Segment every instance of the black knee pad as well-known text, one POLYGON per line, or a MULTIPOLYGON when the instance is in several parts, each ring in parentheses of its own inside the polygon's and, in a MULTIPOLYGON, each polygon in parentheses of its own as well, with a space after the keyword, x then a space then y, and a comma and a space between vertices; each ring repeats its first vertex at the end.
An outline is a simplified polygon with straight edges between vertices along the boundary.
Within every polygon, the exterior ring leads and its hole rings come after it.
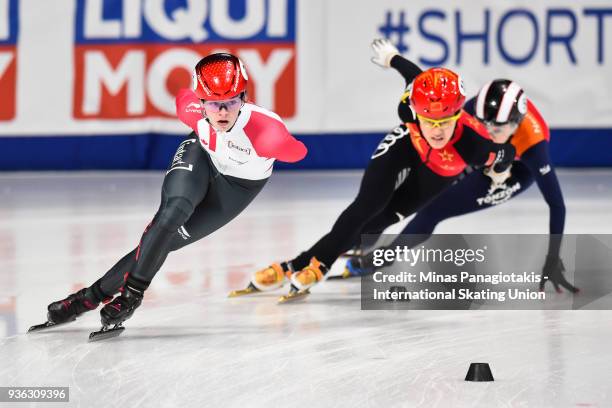
POLYGON ((163 229, 169 231, 174 231, 186 222, 192 214, 194 210, 194 207, 190 201, 182 197, 174 197, 169 199, 160 211, 157 223, 158 226, 163 229))

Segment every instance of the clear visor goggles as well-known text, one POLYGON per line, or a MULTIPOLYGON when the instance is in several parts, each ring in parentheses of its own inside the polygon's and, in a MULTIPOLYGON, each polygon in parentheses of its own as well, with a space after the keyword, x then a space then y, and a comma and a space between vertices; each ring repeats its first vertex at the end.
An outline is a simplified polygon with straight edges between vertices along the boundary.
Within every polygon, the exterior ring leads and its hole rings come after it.
POLYGON ((224 107, 228 112, 234 112, 238 110, 242 107, 243 101, 240 95, 235 97, 227 100, 215 101, 206 101, 202 100, 202 104, 207 112, 217 113, 221 111, 224 107))

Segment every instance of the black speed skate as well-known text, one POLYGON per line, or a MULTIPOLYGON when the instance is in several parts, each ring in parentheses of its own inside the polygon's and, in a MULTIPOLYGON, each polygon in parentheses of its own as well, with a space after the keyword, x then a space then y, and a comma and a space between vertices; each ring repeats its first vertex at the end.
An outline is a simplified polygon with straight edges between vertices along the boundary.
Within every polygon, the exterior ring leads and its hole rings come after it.
POLYGON ((84 288, 62 300, 56 301, 48 305, 47 322, 39 325, 35 325, 29 328, 28 332, 38 331, 74 321, 80 315, 88 311, 96 309, 99 304, 92 301, 86 297, 87 288, 84 288))
POLYGON ((121 334, 125 328, 122 326, 123 322, 131 317, 136 309, 141 305, 143 297, 143 291, 125 285, 122 293, 111 302, 105 305, 100 312, 101 316, 102 327, 99 331, 90 333, 89 341, 95 341, 115 337, 121 334))

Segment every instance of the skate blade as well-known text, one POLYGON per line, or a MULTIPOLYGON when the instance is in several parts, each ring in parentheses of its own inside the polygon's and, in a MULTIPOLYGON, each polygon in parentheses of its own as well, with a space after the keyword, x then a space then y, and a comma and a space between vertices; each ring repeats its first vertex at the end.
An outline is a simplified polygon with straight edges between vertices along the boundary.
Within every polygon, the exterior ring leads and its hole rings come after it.
POLYGON ((304 298, 310 294, 309 289, 302 291, 291 292, 287 295, 282 296, 278 299, 278 303, 281 304, 295 301, 304 298))
POLYGON ((98 341, 116 337, 120 335, 126 328, 122 326, 115 326, 115 327, 108 329, 103 328, 99 331, 90 333, 89 338, 89 342, 98 341))
POLYGON ((261 292, 260 290, 254 287, 247 287, 246 289, 238 290, 231 291, 228 295, 229 298, 245 296, 248 295, 261 292))
POLYGON ((62 323, 57 324, 49 321, 48 321, 42 324, 32 326, 28 329, 27 333, 35 332, 44 330, 64 325, 72 322, 76 320, 76 318, 62 323))

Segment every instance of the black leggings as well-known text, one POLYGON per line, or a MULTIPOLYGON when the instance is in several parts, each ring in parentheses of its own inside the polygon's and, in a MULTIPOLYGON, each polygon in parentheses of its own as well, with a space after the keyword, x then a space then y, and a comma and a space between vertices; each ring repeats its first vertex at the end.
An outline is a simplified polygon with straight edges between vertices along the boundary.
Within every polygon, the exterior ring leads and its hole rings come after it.
MULTIPOLYGON (((309 249, 290 261, 294 270, 299 270, 309 264, 311 258, 315 257, 329 268, 344 251, 359 243, 361 234, 370 233, 378 233, 388 226, 413 213, 426 204, 454 181, 456 177, 443 177, 434 173, 421 162, 415 154, 410 154, 412 147, 408 137, 400 137, 386 146, 382 154, 375 153, 364 173, 357 197, 340 215, 329 232, 318 241, 309 249)), ((385 144, 383 140, 377 151, 385 144)))
POLYGON ((438 223, 446 219, 482 210, 502 203, 523 192, 533 184, 534 178, 527 166, 521 162, 514 161, 510 177, 501 188, 491 191, 491 179, 480 170, 476 170, 467 175, 460 181, 446 190, 418 212, 404 229, 401 234, 418 234, 408 246, 417 245, 430 237, 438 223))
POLYGON ((194 138, 185 140, 179 146, 163 182, 161 197, 161 204, 155 216, 144 232, 139 245, 121 259, 100 279, 94 284, 102 293, 95 293, 97 298, 111 297, 120 290, 128 276, 141 284, 142 288, 146 288, 162 265, 169 253, 199 240, 225 225, 242 212, 261 190, 268 180, 247 180, 220 174, 210 160, 209 156, 199 145, 198 141, 194 138))

